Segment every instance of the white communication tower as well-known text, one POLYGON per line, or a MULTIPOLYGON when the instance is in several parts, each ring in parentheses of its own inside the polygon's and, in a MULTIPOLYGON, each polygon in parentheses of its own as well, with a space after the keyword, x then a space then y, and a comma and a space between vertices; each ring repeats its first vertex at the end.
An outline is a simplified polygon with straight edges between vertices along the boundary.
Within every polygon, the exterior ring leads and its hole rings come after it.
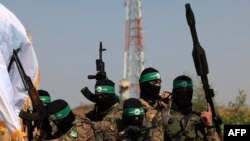
POLYGON ((121 98, 124 99, 131 98, 129 97, 139 98, 140 91, 139 88, 139 79, 141 71, 144 69, 144 58, 143 47, 142 26, 142 20, 141 5, 141 1, 139 0, 125 0, 126 17, 125 34, 125 42, 124 59, 124 63, 123 78, 120 82, 120 90, 121 98))

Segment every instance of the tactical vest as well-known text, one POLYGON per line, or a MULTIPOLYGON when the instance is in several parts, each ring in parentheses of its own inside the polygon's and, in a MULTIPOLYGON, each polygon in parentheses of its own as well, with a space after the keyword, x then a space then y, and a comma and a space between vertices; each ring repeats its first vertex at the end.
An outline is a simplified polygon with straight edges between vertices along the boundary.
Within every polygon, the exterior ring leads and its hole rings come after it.
POLYGON ((194 112, 190 114, 185 116, 181 114, 178 112, 171 111, 169 117, 167 125, 165 125, 165 140, 172 141, 197 141, 201 140, 202 141, 206 140, 205 135, 205 128, 203 123, 201 122, 200 117, 197 113, 194 113, 194 112))

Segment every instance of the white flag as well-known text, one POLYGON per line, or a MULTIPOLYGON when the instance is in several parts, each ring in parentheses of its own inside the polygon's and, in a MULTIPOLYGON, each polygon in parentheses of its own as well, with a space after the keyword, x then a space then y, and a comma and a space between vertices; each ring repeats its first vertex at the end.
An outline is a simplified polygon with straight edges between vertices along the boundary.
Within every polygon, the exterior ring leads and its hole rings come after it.
POLYGON ((12 54, 13 54, 13 49, 17 49, 20 48, 20 51, 18 52, 18 56, 20 60, 26 74, 30 77, 33 82, 39 82, 39 72, 37 60, 32 44, 28 37, 26 30, 22 24, 15 15, 0 3, 0 109, 1 107, 0 116, 0 120, 4 122, 10 131, 13 132, 20 130, 21 127, 18 114, 23 107, 24 103, 27 99, 28 95, 27 91, 25 91, 23 83, 17 68, 14 62, 11 66, 9 73, 8 68, 12 54))

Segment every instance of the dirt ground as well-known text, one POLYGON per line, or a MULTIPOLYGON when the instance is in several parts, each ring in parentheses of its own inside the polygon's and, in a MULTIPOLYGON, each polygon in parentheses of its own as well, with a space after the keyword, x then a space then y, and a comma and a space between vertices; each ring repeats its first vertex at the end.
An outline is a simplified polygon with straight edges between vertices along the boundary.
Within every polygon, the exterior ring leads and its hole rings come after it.
POLYGON ((94 105, 92 104, 88 105, 84 105, 77 107, 73 109, 72 108, 73 113, 78 114, 76 115, 84 116, 86 113, 94 108, 94 105))

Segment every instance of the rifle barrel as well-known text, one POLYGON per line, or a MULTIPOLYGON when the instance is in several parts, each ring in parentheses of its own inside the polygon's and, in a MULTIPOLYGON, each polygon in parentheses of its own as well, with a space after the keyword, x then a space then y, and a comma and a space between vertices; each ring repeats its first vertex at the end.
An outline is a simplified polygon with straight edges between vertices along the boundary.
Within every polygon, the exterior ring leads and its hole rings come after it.
POLYGON ((14 61, 16 62, 16 65, 20 73, 19 73, 24 85, 26 91, 27 89, 28 91, 29 87, 26 81, 25 80, 27 76, 24 70, 22 65, 21 64, 20 66, 21 62, 18 56, 18 53, 20 49, 15 50, 14 48, 13 51, 13 56, 12 56, 14 61))
POLYGON ((102 52, 105 51, 106 51, 106 49, 102 47, 102 42, 100 42, 99 49, 99 59, 102 60, 102 52))

